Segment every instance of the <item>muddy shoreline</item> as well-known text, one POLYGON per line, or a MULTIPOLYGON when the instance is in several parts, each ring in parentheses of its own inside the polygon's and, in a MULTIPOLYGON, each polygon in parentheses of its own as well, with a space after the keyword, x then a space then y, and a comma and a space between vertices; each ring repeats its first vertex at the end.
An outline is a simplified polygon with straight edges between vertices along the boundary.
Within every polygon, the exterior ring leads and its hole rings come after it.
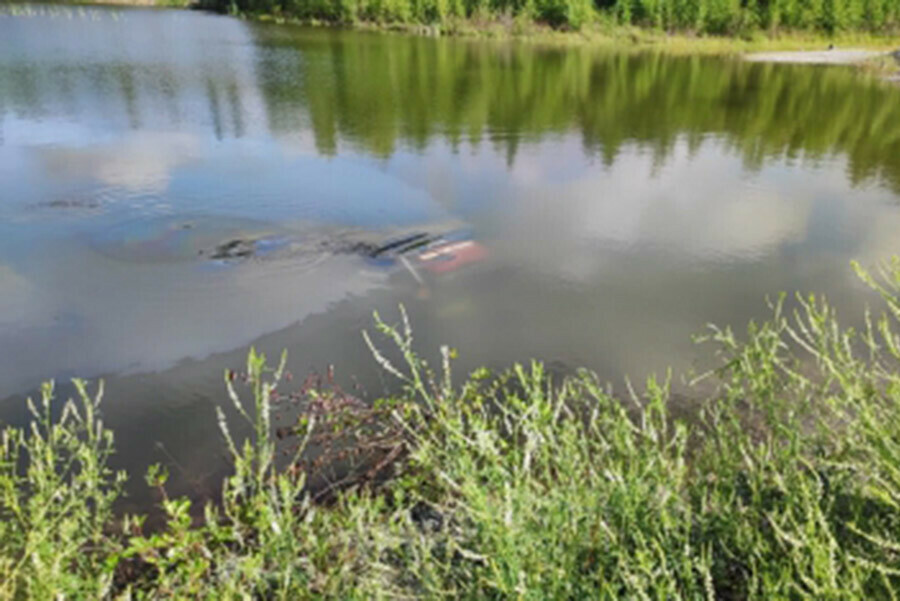
POLYGON ((873 71, 886 81, 900 83, 900 49, 892 51, 878 51, 855 48, 851 49, 839 49, 832 46, 825 50, 801 51, 754 52, 743 55, 744 60, 751 62, 788 64, 823 65, 840 65, 866 69, 873 71))
POLYGON ((877 58, 891 55, 891 53, 860 49, 840 49, 833 48, 825 50, 806 51, 755 52, 745 55, 745 60, 752 62, 770 62, 777 63, 810 64, 851 65, 860 63, 877 58))

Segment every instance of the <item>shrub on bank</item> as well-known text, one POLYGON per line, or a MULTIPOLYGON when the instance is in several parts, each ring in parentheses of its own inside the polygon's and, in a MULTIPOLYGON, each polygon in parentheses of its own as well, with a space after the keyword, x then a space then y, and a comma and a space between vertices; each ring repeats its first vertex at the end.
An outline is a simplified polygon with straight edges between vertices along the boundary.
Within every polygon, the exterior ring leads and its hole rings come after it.
POLYGON ((729 329, 712 328, 706 339, 718 349, 718 368, 701 377, 713 390, 691 410, 674 413, 667 382, 649 378, 642 392, 615 398, 587 371, 554 382, 538 362, 496 376, 480 369, 458 386, 451 380, 452 351, 443 348, 441 365, 434 369, 415 354, 406 315, 396 328, 375 319, 393 350, 392 354, 365 336, 380 366, 402 383, 404 394, 367 406, 333 387, 307 387, 297 396, 278 393, 284 367, 266 368, 265 358, 251 351, 243 378, 225 377, 233 411, 250 423, 246 439, 236 435, 221 409, 217 416, 235 470, 224 484, 221 504, 208 506, 200 524, 191 521, 189 500, 167 497, 163 470, 151 467, 147 481, 160 491, 167 524, 155 532, 144 531, 141 516, 114 521, 110 509, 123 480, 106 466, 113 442, 96 413, 99 399, 78 383, 79 401, 67 403, 60 418, 51 419, 52 387, 46 387, 29 429, 7 428, 0 442, 0 595, 5 598, 297 598, 738 599, 890 599, 900 587, 900 261, 895 260, 876 278, 860 270, 860 276, 882 296, 884 313, 866 315, 861 332, 842 328, 824 299, 802 296, 790 312, 780 299, 767 322, 750 325, 742 339, 729 329), (293 427, 273 430, 272 413, 293 400, 300 413, 293 427), (314 491, 305 478, 333 469, 349 476, 314 491), (285 449, 299 453, 282 468, 276 458, 285 449), (241 401, 242 379, 251 398, 241 401))
POLYGON ((215 10, 259 14, 272 14, 306 20, 320 20, 338 23, 352 23, 358 20, 377 23, 449 24, 458 19, 482 20, 521 16, 556 27, 578 29, 593 19, 611 19, 619 24, 712 34, 738 34, 756 30, 774 31, 780 29, 831 32, 846 30, 879 31, 895 28, 900 20, 900 4, 895 0, 593 0, 440 0, 200 0, 201 6, 215 10))

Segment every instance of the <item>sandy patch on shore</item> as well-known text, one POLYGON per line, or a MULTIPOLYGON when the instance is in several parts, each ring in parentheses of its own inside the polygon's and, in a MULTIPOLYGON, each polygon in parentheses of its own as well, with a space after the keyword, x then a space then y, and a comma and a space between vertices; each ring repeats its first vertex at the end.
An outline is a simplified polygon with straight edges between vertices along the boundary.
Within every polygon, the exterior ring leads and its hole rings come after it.
POLYGON ((756 62, 796 63, 805 64, 829 64, 842 65, 854 64, 882 56, 888 56, 889 52, 857 49, 830 49, 832 50, 812 51, 759 52, 745 55, 746 60, 756 62))

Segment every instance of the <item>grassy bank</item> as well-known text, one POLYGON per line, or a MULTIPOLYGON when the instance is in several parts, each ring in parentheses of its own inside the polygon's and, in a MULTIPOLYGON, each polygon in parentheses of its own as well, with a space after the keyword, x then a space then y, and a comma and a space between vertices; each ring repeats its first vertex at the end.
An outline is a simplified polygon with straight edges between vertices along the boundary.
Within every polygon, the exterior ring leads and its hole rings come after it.
POLYGON ((251 353, 245 373, 227 373, 225 403, 233 417, 218 408, 218 419, 235 472, 225 483, 220 505, 206 507, 204 520, 191 520, 190 501, 166 495, 164 469, 153 466, 146 476, 169 520, 162 530, 147 532, 139 515, 115 520, 111 508, 125 477, 107 468, 114 441, 99 417, 99 394, 79 382, 80 398, 54 413, 51 386, 31 408, 35 418, 29 429, 6 429, 0 447, 0 598, 228 598, 757 599, 891 599, 900 588, 900 261, 895 260, 876 278, 860 270, 861 278, 880 293, 885 305, 867 316, 863 332, 843 329, 825 300, 801 296, 790 313, 777 301, 769 321, 750 325, 741 337, 729 329, 711 328, 706 339, 719 357, 717 369, 701 378, 710 394, 683 418, 672 413, 666 381, 650 378, 640 392, 614 398, 589 372, 553 382, 538 362, 499 374, 478 371, 456 386, 451 379, 452 350, 442 350, 443 363, 433 370, 415 354, 406 318, 395 328, 377 320, 378 337, 365 336, 379 365, 402 384, 405 394, 366 406, 333 386, 310 385, 289 394, 282 368, 267 369, 264 357, 251 353), (306 479, 333 472, 344 477, 312 492, 306 479), (273 428, 273 415, 296 415, 291 427, 273 428))
POLYGON ((291 16, 280 12, 266 13, 236 11, 235 16, 262 22, 306 26, 344 28, 372 32, 393 32, 432 37, 447 36, 451 37, 525 41, 547 46, 608 46, 620 51, 661 50, 673 55, 731 55, 752 52, 822 50, 829 47, 866 49, 889 52, 898 49, 898 37, 893 31, 850 30, 829 32, 816 30, 748 30, 731 34, 710 34, 693 31, 669 30, 639 25, 621 24, 600 15, 576 29, 552 26, 537 20, 501 15, 449 20, 445 22, 428 24, 408 22, 359 20, 352 22, 333 21, 317 18, 291 16))
MULTIPOLYGON (((180 8, 198 8, 261 21, 312 26, 346 27, 367 31, 394 31, 431 36, 454 36, 527 40, 544 44, 567 45, 610 45, 620 49, 659 48, 673 54, 733 54, 756 51, 822 50, 830 45, 878 50, 896 50, 900 24, 900 8, 891 0, 790 0, 790 13, 781 14, 778 2, 727 3, 736 12, 714 24, 705 3, 720 0, 678 0, 684 3, 697 3, 695 15, 685 21, 685 10, 658 0, 601 0, 598 4, 587 0, 382 0, 55 0, 51 5, 180 8), (571 1, 587 3, 579 9, 566 6, 571 1)), ((20 15, 42 10, 43 3, 0 2, 0 13, 20 15)))
POLYGON ((648 0, 199 0, 199 6, 224 12, 264 15, 304 21, 349 24, 363 23, 386 25, 431 25, 438 31, 452 32, 483 28, 492 24, 505 23, 510 30, 528 30, 538 24, 568 31, 605 29, 633 26, 660 32, 747 37, 762 34, 776 35, 780 32, 814 32, 830 36, 849 31, 889 36, 900 24, 900 5, 891 0, 648 0))

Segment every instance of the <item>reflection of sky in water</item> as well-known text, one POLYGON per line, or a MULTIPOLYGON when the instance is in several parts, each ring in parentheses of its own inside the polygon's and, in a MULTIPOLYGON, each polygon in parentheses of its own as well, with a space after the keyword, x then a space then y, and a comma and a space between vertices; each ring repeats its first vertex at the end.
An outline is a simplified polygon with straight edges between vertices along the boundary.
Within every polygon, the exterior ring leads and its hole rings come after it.
MULTIPOLYGON (((695 353, 688 338, 708 321, 740 323, 763 312, 763 295, 793 289, 826 291, 841 305, 854 308, 862 296, 847 266, 852 257, 869 264, 900 250, 897 195, 881 182, 851 177, 849 159, 839 152, 786 151, 769 160, 749 161, 740 140, 720 132, 670 136, 662 154, 637 121, 635 139, 621 139, 613 161, 603 152, 588 152, 584 133, 552 122, 552 135, 507 131, 464 134, 464 144, 436 134, 422 144, 397 124, 358 122, 339 87, 334 106, 323 105, 307 92, 287 99, 262 66, 274 63, 314 81, 332 82, 347 51, 337 33, 302 34, 303 47, 258 45, 246 23, 194 13, 124 11, 114 20, 0 17, 0 392, 0 396, 27 390, 45 377, 165 371, 161 374, 113 378, 109 391, 130 403, 110 416, 123 428, 156 424, 131 435, 136 448, 180 420, 194 417, 221 391, 221 370, 238 362, 244 346, 255 341, 272 352, 288 346, 296 372, 337 362, 340 373, 367 376, 372 388, 381 386, 358 336, 374 307, 387 312, 399 302, 408 304, 424 350, 445 342, 461 348, 465 367, 541 357, 570 366, 587 364, 609 377, 690 365, 695 353), (339 236, 379 239, 410 229, 444 229, 467 225, 491 253, 483 264, 429 283, 431 295, 424 301, 409 273, 379 269, 357 256, 307 253, 222 267, 199 258, 202 250, 236 237, 268 234, 316 242, 339 236), (352 136, 369 127, 399 131, 388 152, 372 151, 352 136)), ((199 435, 173 429, 167 443, 192 449, 199 435)), ((428 100, 410 106, 427 115, 428 100)))
MULTIPOLYGON (((312 263, 298 259, 209 270, 195 257, 202 246, 256 232, 315 232, 320 239, 330 232, 445 222, 452 216, 472 224, 479 237, 490 243, 492 267, 512 279, 471 283, 488 287, 479 303, 496 303, 534 329, 543 331, 554 350, 590 363, 600 343, 579 333, 585 322, 604 321, 597 308, 620 317, 611 321, 634 329, 662 327, 684 340, 711 315, 730 318, 729 294, 745 294, 744 306, 760 305, 763 294, 795 286, 798 269, 821 262, 844 266, 852 256, 871 262, 896 249, 890 223, 900 224, 890 193, 880 188, 852 189, 836 164, 812 171, 775 165, 747 175, 737 159, 711 148, 692 156, 677 148, 662 169, 638 149, 624 152, 612 168, 584 158, 575 140, 524 147, 512 169, 491 150, 455 154, 437 143, 427 157, 403 153, 376 163, 359 156, 336 159, 285 155, 273 144, 261 155, 234 148, 165 170, 164 183, 151 193, 123 181, 109 182, 95 157, 107 154, 127 162, 130 140, 119 154, 106 144, 65 161, 66 173, 48 180, 75 179, 87 190, 73 196, 73 206, 45 207, 30 201, 10 210, 16 218, 0 226, 4 297, 3 339, 21 352, 0 367, 6 385, 25 387, 52 370, 61 375, 162 368, 181 358, 237 347, 266 332, 282 328, 343 298, 387 285, 386 275, 349 256, 312 263), (727 293, 718 286, 714 273, 740 273, 739 263, 765 271, 727 293), (78 207, 78 194, 90 198, 91 184, 104 193, 100 207, 78 207), (636 298, 639 311, 627 318, 632 300, 609 302, 625 290, 636 298), (692 300, 690 315, 672 316, 680 298, 692 300), (204 224, 196 230, 174 230, 180 219, 204 224), (726 198, 721 193, 723 179, 729 183, 726 198)), ((479 325, 459 345, 491 349, 498 356, 517 356, 524 350, 543 355, 542 340, 522 342, 506 332, 484 342, 479 333, 492 330, 493 307, 481 307, 482 315, 463 314, 460 319, 479 325)), ((601 361, 634 370, 653 352, 635 343, 616 352, 635 355, 634 363, 604 356, 601 361)), ((825 280, 800 283, 838 292, 846 289, 850 270, 836 270, 825 280)), ((30 167, 46 175, 48 160, 30 167)))

